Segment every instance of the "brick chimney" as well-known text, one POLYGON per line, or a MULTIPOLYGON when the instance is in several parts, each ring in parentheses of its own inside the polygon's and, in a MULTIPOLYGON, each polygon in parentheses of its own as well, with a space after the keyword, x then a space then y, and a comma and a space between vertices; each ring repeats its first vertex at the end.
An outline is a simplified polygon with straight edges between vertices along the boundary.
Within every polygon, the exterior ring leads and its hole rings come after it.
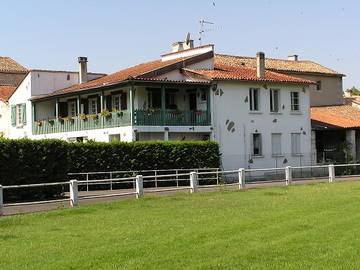
POLYGON ((265 54, 263 52, 259 52, 256 54, 257 66, 257 77, 260 78, 264 78, 265 76, 265 54))
POLYGON ((79 69, 79 84, 86 82, 87 82, 88 78, 87 80, 87 57, 78 57, 79 69))

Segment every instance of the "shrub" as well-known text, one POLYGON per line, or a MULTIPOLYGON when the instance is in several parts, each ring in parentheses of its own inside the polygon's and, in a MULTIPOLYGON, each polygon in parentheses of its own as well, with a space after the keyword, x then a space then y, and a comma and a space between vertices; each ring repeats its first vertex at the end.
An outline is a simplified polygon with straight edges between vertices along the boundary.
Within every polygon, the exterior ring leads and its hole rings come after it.
MULTIPOLYGON (((80 143, 69 143, 59 140, 30 140, 26 139, 16 140, 0 139, 0 184, 4 186, 11 185, 58 182, 69 180, 66 173, 73 172, 86 172, 103 171, 169 169, 176 168, 180 169, 193 168, 220 167, 220 155, 217 143, 208 141, 204 142, 139 142, 125 143, 121 142, 105 143, 98 142, 80 143)), ((14 200, 43 199, 60 196, 64 187, 54 186, 52 187, 15 189, 4 192, 5 200, 14 200)))

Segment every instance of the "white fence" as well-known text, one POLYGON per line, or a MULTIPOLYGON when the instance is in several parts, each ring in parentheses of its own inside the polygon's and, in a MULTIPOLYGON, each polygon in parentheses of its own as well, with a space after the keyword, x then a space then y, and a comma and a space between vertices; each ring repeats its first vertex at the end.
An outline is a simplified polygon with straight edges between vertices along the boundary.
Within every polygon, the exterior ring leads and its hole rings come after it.
MULTIPOLYGON (((168 191, 189 190, 191 194, 197 192, 199 188, 213 187, 217 187, 221 185, 234 186, 239 189, 245 189, 247 184, 261 183, 284 182, 285 185, 290 185, 295 181, 304 180, 303 178, 293 178, 294 170, 309 170, 320 169, 327 173, 311 179, 320 179, 326 177, 330 183, 335 181, 335 177, 340 177, 335 174, 335 167, 348 167, 352 168, 359 167, 360 164, 341 164, 335 165, 331 164, 329 165, 292 167, 255 169, 247 169, 241 168, 237 170, 225 171, 221 171, 217 169, 197 169, 191 172, 181 173, 179 169, 175 174, 170 174, 156 175, 156 179, 153 175, 139 175, 128 177, 88 180, 88 176, 86 180, 73 180, 62 182, 22 185, 0 186, 0 217, 4 212, 4 207, 17 206, 21 206, 59 202, 65 202, 69 201, 71 207, 77 206, 80 200, 133 195, 138 199, 145 193, 164 192, 168 191), (67 185, 69 189, 70 198, 42 201, 14 203, 8 203, 4 204, 3 199, 3 191, 8 189, 31 188, 50 186, 55 186, 57 185, 67 185), (114 183, 126 183, 132 186, 124 192, 104 194, 88 194, 84 196, 80 196, 79 186, 86 185, 88 190, 89 185, 111 184, 111 190, 114 183), (279 171, 284 174, 285 179, 276 179, 268 181, 264 180, 260 181, 247 181, 247 174, 257 174, 266 172, 267 171, 275 171, 277 176, 279 171), (174 186, 163 188, 159 188, 158 183, 165 179, 168 181, 174 181, 178 184, 174 186), (219 179, 228 175, 232 175, 232 181, 220 183, 219 179), (144 188, 144 183, 155 182, 156 183, 154 188, 144 188), (207 185, 200 182, 211 179, 216 180, 215 184, 207 185), (180 180, 190 183, 185 185, 179 185, 180 180)), ((350 176, 360 176, 360 173, 350 176)), ((90 173, 84 173, 84 175, 90 175, 90 173)))

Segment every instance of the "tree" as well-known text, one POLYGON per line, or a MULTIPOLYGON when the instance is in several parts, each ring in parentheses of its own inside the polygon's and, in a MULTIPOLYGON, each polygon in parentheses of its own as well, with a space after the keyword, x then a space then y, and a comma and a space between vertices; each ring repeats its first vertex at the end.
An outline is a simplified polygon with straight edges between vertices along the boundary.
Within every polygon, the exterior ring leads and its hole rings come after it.
POLYGON ((353 95, 360 96, 360 90, 358 90, 354 85, 353 87, 346 90, 346 92, 351 92, 352 94, 353 95))

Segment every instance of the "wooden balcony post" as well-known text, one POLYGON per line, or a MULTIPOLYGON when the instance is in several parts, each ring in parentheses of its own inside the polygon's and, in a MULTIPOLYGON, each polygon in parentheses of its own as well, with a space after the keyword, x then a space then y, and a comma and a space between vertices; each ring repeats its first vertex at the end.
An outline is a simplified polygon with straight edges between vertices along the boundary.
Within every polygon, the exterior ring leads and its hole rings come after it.
POLYGON ((59 100, 57 97, 55 107, 55 118, 58 119, 59 115, 59 100))
POLYGON ((104 91, 101 91, 100 96, 100 111, 101 113, 104 109, 104 91))
POLYGON ((206 99, 207 105, 206 113, 207 119, 207 124, 210 125, 211 125, 211 101, 210 103, 211 95, 211 89, 209 86, 207 93, 206 91, 207 95, 206 99))
POLYGON ((36 114, 35 116, 36 112, 36 107, 35 102, 31 102, 31 107, 32 111, 31 116, 32 123, 31 121, 32 131, 33 136, 35 133, 35 126, 36 114))
POLYGON ((163 85, 161 88, 161 111, 162 125, 165 125, 165 112, 166 108, 165 103, 166 101, 165 88, 163 85))
POLYGON ((80 96, 77 96, 77 115, 81 113, 81 112, 80 105, 81 107, 80 100, 80 96))
POLYGON ((133 84, 131 85, 130 94, 130 112, 131 110, 130 119, 131 125, 134 125, 135 124, 134 117, 134 105, 135 93, 135 89, 133 84))

